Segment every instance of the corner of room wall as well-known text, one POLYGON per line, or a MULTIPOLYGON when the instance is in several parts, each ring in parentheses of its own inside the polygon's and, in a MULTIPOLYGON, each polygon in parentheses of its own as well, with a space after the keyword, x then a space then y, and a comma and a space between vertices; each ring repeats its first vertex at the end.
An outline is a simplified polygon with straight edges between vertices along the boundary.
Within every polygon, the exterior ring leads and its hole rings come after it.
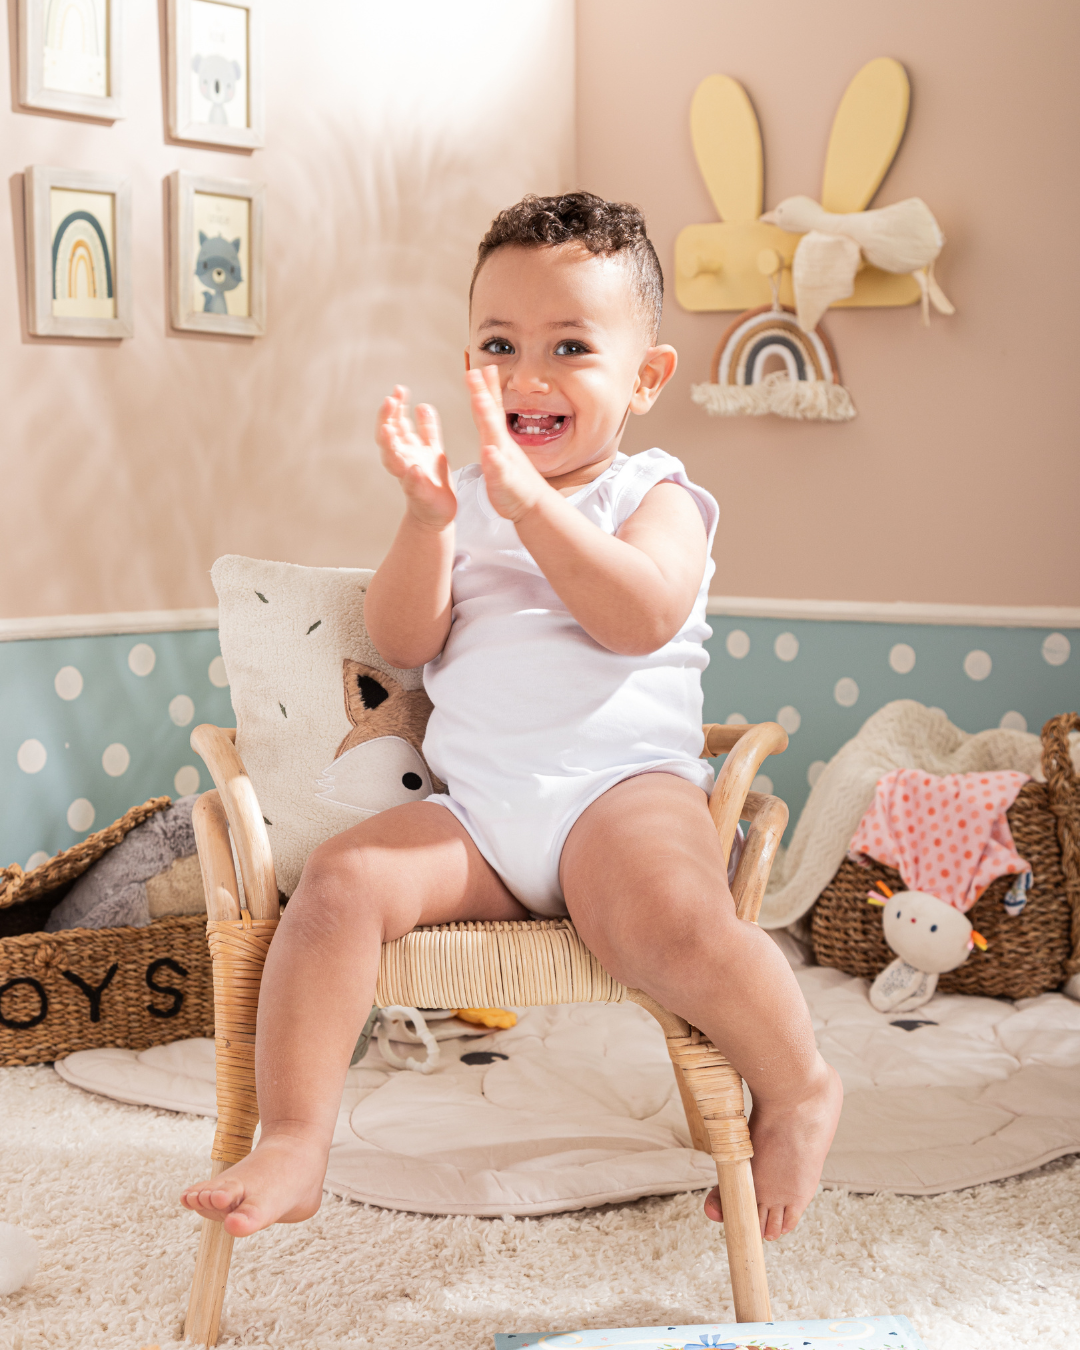
MULTIPOLYGON (((127 116, 113 126, 21 111, 13 96, 0 102, 0 161, 11 189, 0 222, 0 477, 23 525, 0 579, 0 615, 7 617, 193 608, 214 603, 208 568, 219 553, 234 552, 320 565, 375 565, 390 540, 400 511, 398 492, 379 467, 371 431, 380 397, 397 381, 440 406, 455 462, 469 459, 473 432, 460 382, 467 282, 477 241, 495 211, 526 192, 558 190, 573 181, 573 0, 522 0, 511 6, 417 0, 405 7, 366 0, 321 0, 317 25, 306 7, 265 0, 267 148, 249 153, 171 143, 163 125, 161 4, 126 4, 124 50, 127 116), (135 337, 116 344, 29 338, 25 328, 21 175, 30 163, 119 172, 133 179, 135 337), (174 169, 265 182, 268 336, 256 339, 178 333, 167 325, 164 179, 174 169)), ((0 68, 14 73, 9 26, 0 36, 0 68)))

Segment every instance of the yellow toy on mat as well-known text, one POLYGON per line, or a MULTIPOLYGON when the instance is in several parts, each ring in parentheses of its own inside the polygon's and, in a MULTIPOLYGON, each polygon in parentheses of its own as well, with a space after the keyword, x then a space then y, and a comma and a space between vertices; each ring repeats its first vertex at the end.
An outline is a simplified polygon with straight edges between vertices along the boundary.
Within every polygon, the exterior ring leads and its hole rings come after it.
POLYGON ((510 1011, 494 1008, 468 1008, 455 1010, 454 1015, 463 1021, 484 1026, 495 1029, 508 1029, 514 1027, 517 1022, 516 1014, 510 1011))

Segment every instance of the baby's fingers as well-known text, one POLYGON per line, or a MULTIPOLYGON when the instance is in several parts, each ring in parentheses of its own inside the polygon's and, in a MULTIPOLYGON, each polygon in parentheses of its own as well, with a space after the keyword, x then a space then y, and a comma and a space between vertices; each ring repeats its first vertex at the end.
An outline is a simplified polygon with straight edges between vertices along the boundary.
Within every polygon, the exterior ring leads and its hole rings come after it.
POLYGON ((498 382, 497 367, 491 366, 467 372, 466 381, 471 397, 471 405, 474 422, 483 442, 497 445, 502 443, 506 435, 505 415, 502 408, 501 393, 498 382), (494 382, 494 395, 491 389, 494 382), (492 376, 486 374, 490 369, 492 376))
POLYGON ((436 409, 430 404, 418 404, 416 410, 416 416, 417 428, 420 438, 427 447, 440 452, 442 447, 440 422, 436 409))

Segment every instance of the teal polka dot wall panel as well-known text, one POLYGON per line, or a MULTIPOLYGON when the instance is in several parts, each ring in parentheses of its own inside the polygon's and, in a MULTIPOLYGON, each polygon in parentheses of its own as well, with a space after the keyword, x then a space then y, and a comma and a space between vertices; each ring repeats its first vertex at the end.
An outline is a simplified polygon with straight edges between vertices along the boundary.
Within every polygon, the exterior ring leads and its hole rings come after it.
POLYGON ((790 734, 789 749, 764 764, 758 790, 773 791, 788 803, 791 823, 797 820, 812 784, 826 763, 859 729, 869 716, 890 701, 908 698, 943 709, 953 723, 970 733, 999 725, 1038 732, 1050 716, 1080 708, 1080 631, 1054 632, 1045 629, 910 625, 864 622, 791 621, 711 616, 710 664, 703 677, 706 722, 779 721, 790 734))
POLYGON ((175 798, 210 787, 209 775, 188 742, 192 728, 204 720, 232 726, 233 716, 216 630, 138 635, 100 636, 0 643, 0 686, 5 714, 0 724, 0 759, 4 809, 0 817, 0 863, 36 864, 112 822, 131 806, 161 794, 175 798))
MULTIPOLYGON (((181 796, 210 787, 209 775, 189 744, 190 730, 201 721, 234 725, 216 630, 0 642, 0 688, 5 716, 0 721, 0 863, 36 864, 153 795, 181 796)), ((1080 707, 1080 631, 758 619, 713 617, 709 667, 703 676, 705 721, 778 720, 790 732, 790 749, 764 764, 758 790, 774 791, 787 802, 795 822, 818 772, 874 711, 896 698, 911 698, 941 709, 967 732, 1002 725, 1038 731, 1049 716, 1080 707)))

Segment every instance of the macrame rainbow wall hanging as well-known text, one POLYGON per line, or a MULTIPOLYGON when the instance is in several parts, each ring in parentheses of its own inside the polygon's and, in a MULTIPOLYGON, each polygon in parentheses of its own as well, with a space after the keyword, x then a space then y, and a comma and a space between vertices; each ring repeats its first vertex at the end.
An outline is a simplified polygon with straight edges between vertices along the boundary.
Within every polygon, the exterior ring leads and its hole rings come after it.
POLYGON ((793 311, 775 303, 742 313, 723 335, 712 362, 711 383, 692 386, 691 398, 712 415, 727 416, 775 414, 786 418, 837 421, 851 420, 856 414, 849 393, 840 382, 837 361, 831 343, 819 327, 807 334, 798 324, 793 311), (779 359, 780 367, 769 370, 779 359))
POLYGON ((835 354, 817 323, 829 307, 890 307, 921 303, 924 324, 932 307, 946 315, 956 311, 933 277, 933 266, 944 244, 944 234, 926 203, 916 197, 874 209, 870 206, 901 144, 910 106, 910 84, 904 66, 890 56, 870 60, 849 82, 834 119, 825 159, 820 203, 806 196, 789 196, 763 215, 764 165, 760 125, 746 89, 729 75, 710 75, 697 87, 690 109, 690 128, 695 156, 719 219, 684 227, 675 241, 675 280, 678 302, 691 312, 744 311, 725 333, 712 365, 712 383, 693 386, 692 399, 711 413, 723 416, 775 414, 787 418, 847 421, 856 415, 851 399, 840 381, 835 354))

